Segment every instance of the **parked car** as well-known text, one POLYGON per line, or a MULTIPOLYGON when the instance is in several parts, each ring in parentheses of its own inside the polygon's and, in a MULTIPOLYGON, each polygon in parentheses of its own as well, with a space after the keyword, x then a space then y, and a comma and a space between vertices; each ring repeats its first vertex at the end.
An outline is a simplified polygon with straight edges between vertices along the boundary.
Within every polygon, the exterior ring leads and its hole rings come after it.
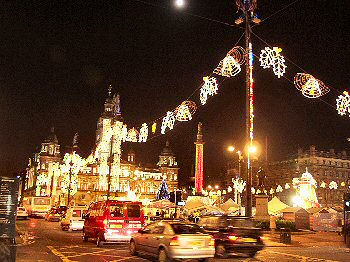
POLYGON ((250 257, 254 257, 256 253, 264 248, 264 244, 261 238, 261 229, 255 227, 255 223, 252 219, 248 217, 224 215, 217 215, 213 216, 204 216, 200 218, 198 225, 215 238, 215 255, 218 257, 226 257, 229 255, 240 254, 244 254, 250 257))
POLYGON ((208 261, 209 258, 214 257, 215 252, 214 239, 209 234, 203 233, 202 229, 197 224, 179 221, 161 220, 153 223, 139 230, 138 233, 132 235, 129 246, 130 253, 134 256, 141 252, 147 253, 158 257, 158 261, 170 261, 173 259, 199 259, 199 261, 208 261))
POLYGON ((25 207, 17 207, 17 210, 16 219, 27 219, 28 217, 28 213, 25 207))
POLYGON ((45 216, 45 220, 51 222, 49 221, 53 221, 57 222, 60 221, 61 216, 61 212, 56 208, 51 208, 47 213, 45 216))
POLYGON ((86 216, 87 211, 87 207, 85 206, 75 206, 77 207, 73 207, 69 208, 61 217, 60 222, 61 229, 64 231, 65 230, 73 231, 71 230, 82 230, 84 226, 85 214, 86 216))

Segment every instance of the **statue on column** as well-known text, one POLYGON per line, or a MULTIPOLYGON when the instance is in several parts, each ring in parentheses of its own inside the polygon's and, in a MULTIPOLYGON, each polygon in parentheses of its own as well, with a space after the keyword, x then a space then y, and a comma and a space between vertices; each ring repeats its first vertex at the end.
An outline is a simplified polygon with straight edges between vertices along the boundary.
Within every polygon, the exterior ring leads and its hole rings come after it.
POLYGON ((264 170, 263 170, 261 166, 258 171, 256 175, 257 179, 257 184, 258 188, 261 192, 262 193, 264 192, 266 184, 266 174, 264 170))

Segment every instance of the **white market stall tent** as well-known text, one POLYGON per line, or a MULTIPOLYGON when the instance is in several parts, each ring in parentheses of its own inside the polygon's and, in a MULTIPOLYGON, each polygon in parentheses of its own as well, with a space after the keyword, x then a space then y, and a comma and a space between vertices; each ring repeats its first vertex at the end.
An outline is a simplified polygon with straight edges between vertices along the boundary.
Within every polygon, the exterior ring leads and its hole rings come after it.
POLYGON ((268 211, 269 215, 274 215, 272 216, 280 215, 282 213, 281 211, 286 208, 289 207, 287 204, 283 203, 280 199, 275 196, 273 199, 268 202, 268 211))
POLYGON ((237 212, 240 208, 240 206, 230 198, 223 204, 222 204, 220 208, 227 213, 233 213, 237 212))

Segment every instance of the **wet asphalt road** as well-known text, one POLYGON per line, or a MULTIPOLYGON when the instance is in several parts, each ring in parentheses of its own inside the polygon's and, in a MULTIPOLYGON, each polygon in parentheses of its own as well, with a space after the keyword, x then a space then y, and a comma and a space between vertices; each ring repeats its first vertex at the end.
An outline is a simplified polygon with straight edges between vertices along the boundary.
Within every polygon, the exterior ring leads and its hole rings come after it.
MULTIPOLYGON (((21 233, 21 237, 18 241, 16 261, 22 262, 23 261, 62 261, 66 262, 75 261, 87 261, 91 262, 114 261, 132 262, 145 261, 156 261, 154 258, 145 256, 139 257, 134 257, 130 256, 127 245, 113 244, 105 245, 101 248, 97 247, 95 241, 92 239, 87 242, 82 242, 81 232, 69 232, 61 230, 58 222, 48 222, 43 219, 38 219, 32 218, 24 221, 17 221, 17 229, 21 233)), ((225 259, 211 259, 210 262, 253 261, 279 262, 300 261, 345 261, 350 261, 350 250, 343 247, 339 247, 323 245, 314 245, 312 246, 301 246, 297 247, 293 246, 287 247, 267 247, 254 258, 236 257, 225 259)))

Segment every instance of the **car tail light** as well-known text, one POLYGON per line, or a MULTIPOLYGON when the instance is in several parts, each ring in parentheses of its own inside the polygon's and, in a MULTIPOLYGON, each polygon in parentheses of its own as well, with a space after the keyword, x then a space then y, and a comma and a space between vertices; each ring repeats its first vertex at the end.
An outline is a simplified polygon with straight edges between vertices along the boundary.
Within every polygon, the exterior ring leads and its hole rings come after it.
POLYGON ((176 236, 172 238, 170 242, 170 246, 179 246, 180 244, 179 238, 176 236))
POLYGON ((108 219, 104 219, 103 222, 104 226, 107 227, 108 227, 108 219))
POLYGON ((234 235, 230 235, 228 236, 229 240, 234 241, 236 241, 238 238, 239 237, 234 235))
POLYGON ((209 241, 209 246, 215 246, 215 239, 213 238, 212 237, 209 241))

